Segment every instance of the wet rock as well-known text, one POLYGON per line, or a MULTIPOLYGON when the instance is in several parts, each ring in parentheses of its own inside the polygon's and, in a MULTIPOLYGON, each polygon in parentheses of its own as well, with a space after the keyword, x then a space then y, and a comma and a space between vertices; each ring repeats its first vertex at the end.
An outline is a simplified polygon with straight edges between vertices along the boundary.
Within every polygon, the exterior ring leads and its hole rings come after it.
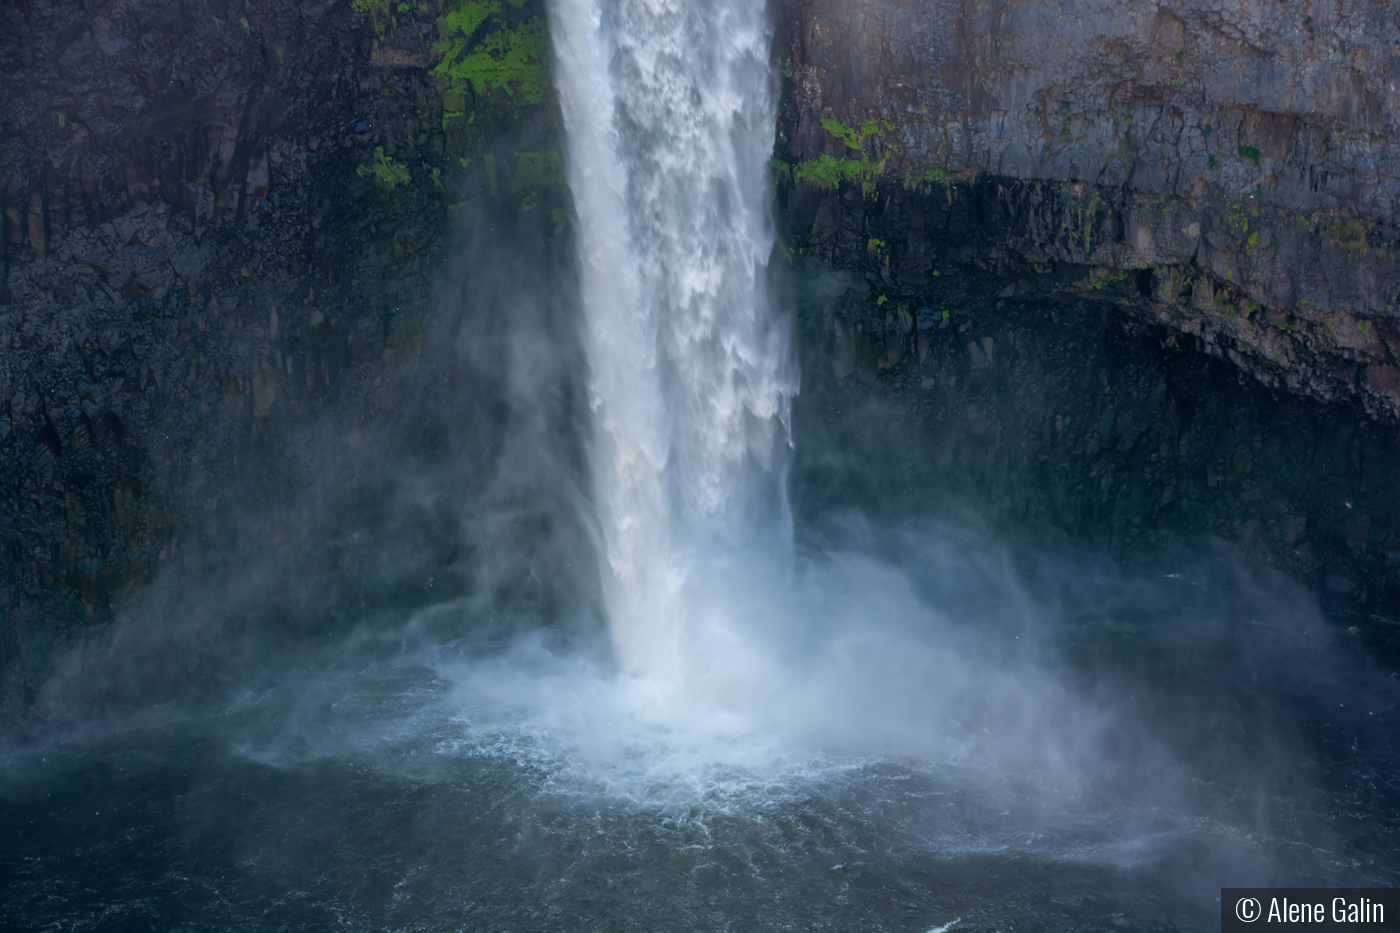
POLYGON ((1264 384, 1327 401, 1351 399, 1372 416, 1400 422, 1400 391, 1395 387, 1400 314, 1400 95, 1394 76, 1400 68, 1400 18, 1385 4, 1337 7, 1308 22, 1291 6, 1264 7, 1242 2, 1014 3, 988 8, 949 2, 796 0, 784 6, 781 41, 787 78, 778 148, 797 186, 781 198, 793 244, 878 281, 886 262, 896 281, 917 289, 930 262, 971 261, 996 272, 994 294, 1005 299, 1026 295, 1047 271, 1058 288, 1112 301, 1122 313, 1194 336, 1264 384), (878 260, 865 249, 871 237, 889 246, 878 260), (841 234, 855 224, 864 234, 853 242, 841 234), (823 173, 803 170, 825 158, 823 173), (834 213, 818 222, 816 205, 834 213), (843 132, 862 149, 848 150, 843 132))
MULTIPOLYGON (((13 670, 18 644, 58 644, 78 627, 109 619, 157 573, 196 565, 224 550, 232 519, 208 494, 255 487, 256 509, 274 509, 302 486, 308 426, 350 416, 362 427, 399 404, 425 329, 438 320, 434 282, 455 227, 449 206, 487 190, 483 155, 493 146, 517 179, 517 155, 559 151, 551 101, 525 106, 508 94, 472 97, 471 114, 444 120, 442 80, 432 75, 424 36, 434 31, 438 9, 400 9, 385 30, 347 4, 217 4, 191 12, 172 0, 91 10, 75 0, 5 9, 0 58, 7 80, 0 149, 0 273, 0 438, 11 440, 0 453, 1 508, 0 553, 18 555, 0 562, 0 715, 14 714, 13 670), (378 166, 373 198, 355 201, 351 195, 378 166), (372 267, 360 260, 368 244, 388 242, 372 267)), ((558 180, 531 175, 521 189, 472 208, 511 224, 527 203, 537 219, 567 206, 558 180)), ((497 24, 544 15, 538 0, 503 5, 497 24)), ((553 223, 531 234, 551 261, 567 241, 553 223)))
MULTIPOLYGON (((804 345, 802 414, 818 418, 839 449, 862 451, 862 463, 909 479, 915 504, 902 504, 900 514, 973 503, 1021 527, 1103 548, 1126 559, 1158 557, 1172 546, 1206 547, 1219 541, 1266 573, 1284 572, 1349 605, 1365 605, 1382 612, 1400 611, 1400 575, 1394 574, 1400 539, 1400 442, 1391 426, 1371 420, 1346 401, 1326 405, 1242 378, 1237 364, 1204 351, 1168 325, 1138 323, 1088 296, 1072 298, 1057 294, 998 299, 984 271, 945 265, 941 282, 956 326, 918 328, 927 350, 871 375, 869 382, 832 380, 827 355, 840 346, 833 330, 826 344, 804 345), (996 327, 998 338, 973 337, 996 327)), ((844 297, 803 305, 803 314, 876 313, 872 299, 844 297)))

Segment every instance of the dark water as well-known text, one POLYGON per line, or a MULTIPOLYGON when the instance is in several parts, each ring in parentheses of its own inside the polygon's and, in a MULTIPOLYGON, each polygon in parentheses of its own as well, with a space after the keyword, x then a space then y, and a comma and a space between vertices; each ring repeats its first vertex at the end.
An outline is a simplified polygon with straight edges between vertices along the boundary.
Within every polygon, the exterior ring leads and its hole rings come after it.
MULTIPOLYGON (((1302 594, 1261 589, 1244 573, 1200 563, 1174 575, 1122 572, 1081 559, 960 540, 871 534, 860 550, 911 581, 912 598, 943 603, 949 621, 939 635, 966 667, 990 677, 1022 638, 1037 644, 1033 659, 1009 668, 1060 685, 1031 691, 1049 734, 1066 721, 1067 778, 1043 771, 1044 759, 977 742, 1033 708, 929 711, 929 734, 961 729, 972 739, 911 754, 832 738, 805 719, 801 741, 783 741, 784 721, 687 732, 696 705, 652 717, 588 652, 536 643, 488 656, 450 644, 406 649, 407 640, 384 631, 313 651, 219 699, 124 712, 5 753, 0 796, 0 926, 17 929, 712 929, 969 930, 1200 929, 1214 926, 1219 886, 1273 883, 1373 886, 1400 884, 1396 674, 1382 661, 1395 624, 1365 616, 1325 620, 1302 594), (1103 715, 1093 743, 1073 746, 1073 716, 1103 715)), ((822 542, 860 531, 847 521, 808 529, 807 563, 821 577, 841 575, 822 542)), ((858 714, 871 732, 919 713, 873 703, 858 714)))

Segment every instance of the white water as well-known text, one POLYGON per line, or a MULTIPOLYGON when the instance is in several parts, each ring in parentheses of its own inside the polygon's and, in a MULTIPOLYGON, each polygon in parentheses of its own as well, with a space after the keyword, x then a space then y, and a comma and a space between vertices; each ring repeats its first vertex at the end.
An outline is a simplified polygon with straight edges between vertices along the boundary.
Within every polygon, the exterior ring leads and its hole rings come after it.
MULTIPOLYGON (((551 15, 578 228, 593 420, 592 465, 603 564, 601 572, 613 646, 624 676, 602 679, 586 661, 540 657, 527 645, 499 662, 448 675, 461 684, 459 702, 492 722, 518 710, 530 735, 549 735, 618 786, 684 786, 736 767, 742 774, 777 774, 797 761, 893 754, 946 763, 1032 758, 1044 774, 1063 771, 1067 747, 1047 741, 1043 710, 1054 708, 1073 745, 1096 731, 1095 717, 1070 708, 1054 681, 1021 664, 971 663, 944 613, 928 604, 905 573, 847 549, 810 562, 794 560, 784 488, 790 402, 797 389, 788 328, 764 299, 765 272, 773 241, 766 208, 767 170, 776 124, 768 56, 772 34, 764 3, 753 0, 554 0, 551 15)), ((909 542, 912 550, 936 552, 933 563, 959 564, 944 545, 909 542)))
POLYGON ((721 581, 700 582, 697 565, 736 548, 782 549, 787 523, 782 477, 790 400, 797 387, 786 330, 764 301, 763 279, 773 241, 763 198, 776 121, 768 60, 771 30, 764 3, 747 0, 556 0, 551 9, 562 108, 569 141, 569 177, 577 209, 594 424, 592 463, 604 558, 603 583, 615 652, 624 669, 656 684, 677 685, 686 678, 699 615, 696 587, 722 585, 721 581))
POLYGON ((765 301, 766 266, 773 243, 766 207, 767 171, 777 121, 768 57, 772 35, 764 3, 757 0, 552 0, 551 23, 578 231, 593 424, 591 458, 602 557, 601 578, 620 677, 605 677, 586 659, 543 653, 526 641, 501 659, 444 670, 474 730, 507 724, 519 741, 544 743, 615 788, 690 788, 737 773, 751 777, 893 756, 976 770, 984 786, 1031 772, 1044 787, 1070 788, 1103 723, 1030 658, 1028 641, 1009 636, 1005 648, 970 641, 945 610, 929 601, 928 582, 953 603, 971 580, 989 580, 1015 615, 1019 588, 1002 567, 977 567, 986 552, 958 553, 959 543, 912 536, 902 547, 910 566, 898 568, 862 552, 857 520, 826 554, 795 560, 784 488, 790 404, 797 387, 787 325, 765 301))

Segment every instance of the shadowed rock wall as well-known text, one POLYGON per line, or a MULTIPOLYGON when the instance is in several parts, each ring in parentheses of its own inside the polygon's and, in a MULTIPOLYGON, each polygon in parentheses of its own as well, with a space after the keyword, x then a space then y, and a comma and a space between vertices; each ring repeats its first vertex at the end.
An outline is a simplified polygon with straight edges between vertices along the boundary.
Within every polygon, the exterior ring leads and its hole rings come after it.
MULTIPOLYGON (((451 386, 470 391, 457 369, 456 329, 467 306, 500 297, 480 281, 512 266, 508 246, 498 244, 491 270, 447 268, 453 229, 524 233, 541 265, 558 273, 568 206, 557 153, 559 124, 549 85, 540 2, 233 2, 16 0, 0 4, 0 261, 0 626, 0 661, 7 672, 34 669, 37 632, 61 633, 108 620, 166 570, 208 574, 242 551, 283 552, 290 567, 312 526, 333 538, 359 523, 355 502, 384 500, 396 478, 326 463, 321 455, 388 422, 414 422, 412 404, 430 389, 415 371, 426 352, 451 386), (319 484, 320 513, 308 518, 306 492, 319 484)), ((345 464, 362 463, 350 446, 340 448, 345 464)))
POLYGON ((1245 369, 1265 384, 1325 400, 1346 399, 1393 423, 1400 415, 1400 12, 1393 4, 1346 2, 1063 0, 1032 2, 932 0, 804 0, 784 6, 782 52, 787 89, 778 152, 794 189, 787 203, 790 246, 844 267, 876 272, 887 287, 919 286, 943 261, 973 262, 999 273, 1011 295, 1073 282, 1080 293, 1132 278, 1137 294, 1125 312, 1175 329, 1200 349, 1245 369))
POLYGON ((1284 576, 1305 581, 1336 606, 1373 613, 1400 609, 1400 433, 1344 404, 1326 404, 1262 384, 1230 363, 1197 351, 1174 328, 1126 316, 1111 295, 1084 299, 1066 292, 997 298, 992 277, 956 264, 937 278, 947 314, 900 324, 896 301, 893 327, 865 313, 874 286, 847 273, 798 272, 804 387, 797 406, 797 488, 805 494, 887 510, 897 522, 912 514, 965 514, 1033 531, 1041 541, 1065 541, 1170 573, 1179 571, 1190 553, 1214 553, 1225 563, 1242 559, 1265 578, 1284 576))

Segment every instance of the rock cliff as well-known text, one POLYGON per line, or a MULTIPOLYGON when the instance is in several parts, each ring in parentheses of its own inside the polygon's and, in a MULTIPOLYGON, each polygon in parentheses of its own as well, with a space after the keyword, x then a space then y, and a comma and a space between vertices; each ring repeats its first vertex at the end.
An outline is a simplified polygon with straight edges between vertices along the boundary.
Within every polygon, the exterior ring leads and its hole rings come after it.
POLYGON ((1083 294, 1125 283, 1120 305, 1132 317, 1168 325, 1201 350, 1230 361, 1264 383, 1323 400, 1347 399, 1394 424, 1400 410, 1400 8, 1364 2, 1057 0, 1036 3, 939 0, 804 0, 784 6, 781 52, 788 91, 778 147, 782 171, 797 185, 787 204, 792 247, 841 266, 878 272, 882 286, 918 291, 942 262, 974 263, 997 274, 1006 295, 1083 294))
MULTIPOLYGON (((559 123, 549 84, 543 10, 538 0, 435 2, 93 2, 22 0, 0 5, 0 186, 4 275, 0 301, 0 658, 6 673, 5 708, 16 709, 13 675, 71 635, 108 621, 160 577, 189 574, 208 583, 233 564, 262 567, 262 591, 287 593, 297 575, 364 588, 371 607, 396 593, 412 603, 452 590, 461 577, 437 564, 404 587, 365 563, 372 538, 408 514, 385 506, 403 482, 374 447, 391 446, 409 459, 455 451, 450 420, 489 422, 440 398, 472 390, 455 336, 486 303, 528 317, 533 282, 561 278, 556 266, 571 255, 558 146, 559 123), (318 534, 334 567, 313 572, 299 558, 318 534), (495 282, 446 262, 451 247, 462 264, 483 263, 495 282), (505 298, 497 287, 510 275, 517 285, 505 298), (511 241, 535 246, 522 257, 511 241)), ((441 502, 416 502, 407 535, 440 557, 462 551, 441 502)), ((478 328, 476 370, 504 359, 486 327, 478 328)))
MULTIPOLYGON (((0 441, 0 705, 9 721, 31 706, 47 657, 161 590, 205 595, 147 613, 223 620, 185 633, 352 620, 467 593, 511 591, 537 610, 560 575, 587 601, 579 530, 561 519, 575 490, 540 491, 545 473, 504 436, 511 422, 577 446, 580 363, 569 295, 572 249, 542 0, 245 0, 5 0, 0 6, 0 441), (507 503, 521 545, 510 563, 475 546, 476 530, 507 503), (529 417, 507 410, 496 388, 527 361, 529 417), (522 332, 553 349, 521 358, 522 332)), ((1219 536, 1356 604, 1388 605, 1400 591, 1393 432, 1400 415, 1400 13, 1386 4, 1360 3, 781 0, 775 4, 783 90, 773 174, 781 253, 796 279, 809 382, 800 421, 814 431, 860 398, 938 440, 910 474, 1001 508, 1018 521, 1127 552, 1174 535, 1219 536)), ((230 642, 191 634, 168 654, 187 680, 230 642)))
POLYGON ((888 393, 871 416, 939 440, 933 446, 882 443, 935 486, 960 491, 1022 524, 1065 532, 1123 553, 1172 551, 1162 536, 1210 537, 1351 603, 1393 607, 1400 592, 1400 511, 1388 492, 1396 483, 1395 431, 1400 405, 1400 11, 1367 3, 1007 2, 793 0, 782 7, 778 44, 785 89, 774 164, 778 223, 789 262, 816 280, 838 274, 800 302, 807 345, 830 362, 807 369, 806 390, 838 410, 830 382, 883 384, 888 393))

